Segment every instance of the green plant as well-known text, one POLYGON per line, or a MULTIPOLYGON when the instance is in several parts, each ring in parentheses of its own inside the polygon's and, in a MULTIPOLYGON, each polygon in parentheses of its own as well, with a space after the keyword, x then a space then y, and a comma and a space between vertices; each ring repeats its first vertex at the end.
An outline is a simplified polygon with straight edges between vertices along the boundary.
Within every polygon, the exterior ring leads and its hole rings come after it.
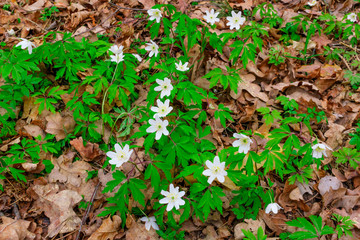
POLYGON ((242 231, 245 236, 244 240, 265 240, 267 239, 267 235, 265 235, 264 231, 261 226, 260 228, 259 226, 257 233, 257 235, 256 235, 249 230, 246 230, 242 229, 242 231))
POLYGON ((42 11, 40 19, 44 21, 48 20, 47 19, 52 17, 54 13, 59 12, 59 9, 55 6, 50 7, 52 8, 46 8, 42 11))
POLYGON ((351 231, 350 231, 354 226, 355 222, 352 220, 351 220, 349 216, 343 216, 334 213, 332 218, 335 222, 336 220, 336 229, 338 236, 338 237, 340 240, 343 235, 346 236, 353 236, 351 231))
POLYGON ((284 54, 284 49, 278 45, 276 46, 278 47, 274 47, 270 48, 269 53, 269 63, 271 63, 277 66, 285 62, 285 57, 283 56, 284 54))
POLYGON ((259 13, 263 23, 267 23, 272 28, 278 26, 282 24, 284 20, 278 15, 277 11, 276 11, 271 3, 264 2, 256 6, 253 11, 253 16, 255 16, 258 11, 259 13))
POLYGON ((353 89, 358 89, 360 85, 360 75, 359 73, 355 73, 355 74, 350 71, 346 71, 344 77, 344 78, 348 79, 348 80, 350 83, 353 89))
POLYGON ((333 152, 333 154, 337 159, 336 158, 336 163, 341 164, 348 164, 352 167, 356 169, 359 164, 360 160, 360 151, 359 153, 357 149, 345 148, 341 148, 343 149, 339 149, 337 152, 333 152))
POLYGON ((5 11, 10 11, 11 5, 9 4, 5 4, 4 3, 3 8, 5 11))
POLYGON ((287 225, 300 228, 304 230, 302 231, 297 231, 288 235, 286 239, 294 239, 298 240, 313 239, 320 239, 320 237, 326 235, 334 233, 334 229, 327 225, 323 225, 321 216, 316 216, 312 215, 309 217, 310 221, 305 218, 298 218, 294 220, 285 223, 287 224, 287 225))

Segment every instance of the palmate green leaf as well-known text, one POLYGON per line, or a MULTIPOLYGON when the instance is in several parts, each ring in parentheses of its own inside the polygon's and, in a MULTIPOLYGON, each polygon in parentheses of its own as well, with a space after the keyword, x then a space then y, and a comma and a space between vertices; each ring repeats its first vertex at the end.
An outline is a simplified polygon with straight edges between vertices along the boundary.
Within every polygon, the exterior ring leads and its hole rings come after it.
POLYGON ((146 180, 147 179, 151 178, 151 186, 154 188, 155 192, 159 189, 160 185, 160 175, 157 169, 153 164, 149 164, 146 169, 144 175, 146 180))
POLYGON ((267 149, 261 153, 261 154, 265 161, 264 166, 264 174, 266 174, 270 171, 275 170, 281 177, 283 176, 284 166, 284 162, 286 159, 283 153, 282 152, 274 151, 270 151, 267 149))
POLYGON ((27 181, 25 177, 22 173, 26 172, 25 171, 20 169, 16 169, 12 167, 8 167, 9 171, 10 171, 12 176, 13 176, 16 181, 20 181, 19 180, 24 182, 28 182, 27 181))
POLYGON ((322 219, 320 216, 315 216, 313 215, 309 217, 311 221, 312 222, 309 221, 305 218, 298 218, 288 222, 286 222, 286 224, 306 230, 307 231, 298 231, 289 235, 290 240, 291 239, 301 240, 310 239, 317 239, 322 236, 325 235, 332 234, 334 233, 334 229, 328 226, 327 225, 323 226, 322 219))
POLYGON ((139 190, 141 189, 145 189, 146 187, 146 185, 143 180, 135 178, 133 178, 129 180, 129 188, 131 192, 134 199, 135 200, 140 203, 144 208, 145 206, 145 198, 144 194, 139 190))
POLYGON ((207 190, 200 200, 199 203, 198 207, 201 208, 205 218, 206 220, 207 218, 210 213, 211 209, 215 209, 214 208, 213 204, 210 190, 207 190))
POLYGON ((122 171, 116 170, 112 175, 114 180, 107 182, 106 186, 103 191, 103 193, 114 191, 112 190, 119 185, 126 177, 122 171))
POLYGON ((180 219, 179 224, 181 224, 185 221, 190 217, 191 207, 189 200, 185 199, 184 202, 185 200, 185 205, 181 208, 184 209, 183 213, 181 215, 180 219))

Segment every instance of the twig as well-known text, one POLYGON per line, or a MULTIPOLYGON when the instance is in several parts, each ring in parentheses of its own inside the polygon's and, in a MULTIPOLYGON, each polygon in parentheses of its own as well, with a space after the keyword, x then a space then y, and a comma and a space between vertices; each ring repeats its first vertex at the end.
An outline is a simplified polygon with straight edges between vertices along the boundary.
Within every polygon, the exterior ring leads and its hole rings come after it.
MULTIPOLYGON (((351 69, 346 60, 342 55, 338 54, 338 55, 342 60, 345 64, 349 71, 350 70, 351 72, 351 69)), ((329 48, 333 51, 335 50, 333 48, 329 48)))
POLYGON ((100 181, 99 181, 94 190, 92 195, 88 206, 87 205, 86 213, 83 217, 82 220, 78 233, 76 237, 76 240, 79 240, 82 229, 83 224, 84 225, 89 213, 91 209, 91 207, 95 197, 100 184, 100 181))
MULTIPOLYGON (((352 46, 347 44, 343 42, 341 42, 339 43, 355 51, 356 52, 360 52, 357 48, 358 47, 352 47, 352 46)), ((358 54, 355 54, 355 56, 360 63, 360 59, 358 55, 358 54)))

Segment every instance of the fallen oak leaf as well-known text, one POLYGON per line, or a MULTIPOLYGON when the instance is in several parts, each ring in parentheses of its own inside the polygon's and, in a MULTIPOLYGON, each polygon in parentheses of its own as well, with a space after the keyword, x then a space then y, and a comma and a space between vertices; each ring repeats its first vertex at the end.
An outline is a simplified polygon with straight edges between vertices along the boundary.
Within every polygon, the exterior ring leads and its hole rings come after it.
POLYGON ((98 144, 88 143, 87 142, 84 146, 84 142, 82 137, 80 137, 76 139, 70 141, 70 143, 80 154, 82 158, 86 161, 92 161, 97 158, 99 157, 103 157, 104 156, 104 152, 103 151, 99 149, 99 145, 98 144))
POLYGON ((34 11, 41 10, 45 4, 47 0, 38 0, 38 1, 34 3, 31 5, 25 6, 23 9, 27 11, 34 11))
POLYGON ((88 240, 113 240, 116 235, 118 234, 118 230, 122 221, 120 217, 118 215, 114 215, 114 216, 111 217, 111 216, 104 220, 100 227, 92 234, 88 240))
POLYGON ((31 222, 29 221, 24 220, 20 219, 12 219, 8 217, 4 216, 2 216, 2 222, 3 222, 0 226, 0 240, 9 240, 9 239, 13 240, 34 239, 37 235, 33 233, 29 231, 28 230, 28 226, 29 228, 31 222))
POLYGON ((45 130, 47 133, 54 134, 57 141, 64 139, 67 135, 69 133, 73 130, 75 126, 75 122, 72 116, 70 116, 62 117, 58 112, 45 117, 47 121, 46 128, 45 130))
POLYGON ((242 82, 238 83, 237 94, 233 91, 230 92, 230 96, 234 99, 238 99, 242 94, 242 90, 246 90, 248 92, 254 97, 258 98, 264 102, 268 102, 269 98, 268 97, 265 93, 261 91, 261 87, 257 84, 253 83, 253 80, 254 82, 256 78, 255 77, 253 74, 248 74, 244 75, 240 75, 242 82))
POLYGON ((75 154, 74 152, 68 152, 67 154, 63 154, 58 158, 52 157, 51 161, 53 162, 54 167, 50 174, 48 178, 50 182, 57 182, 64 183, 67 188, 68 189, 76 191, 79 195, 83 195, 85 200, 88 201, 90 200, 93 192, 97 183, 95 179, 91 179, 86 182, 86 177, 88 176, 88 172, 93 170, 90 164, 84 161, 79 161, 71 162, 75 154))
POLYGON ((37 194, 38 198, 34 203, 34 207, 43 211, 46 216, 50 219, 50 224, 48 228, 48 237, 52 237, 60 233, 65 233, 73 231, 78 228, 81 223, 81 219, 77 216, 73 209, 76 204, 82 200, 82 198, 77 192, 70 190, 64 190, 57 193, 55 192, 59 187, 52 189, 49 193, 48 189, 48 185, 33 185, 32 190, 37 194))

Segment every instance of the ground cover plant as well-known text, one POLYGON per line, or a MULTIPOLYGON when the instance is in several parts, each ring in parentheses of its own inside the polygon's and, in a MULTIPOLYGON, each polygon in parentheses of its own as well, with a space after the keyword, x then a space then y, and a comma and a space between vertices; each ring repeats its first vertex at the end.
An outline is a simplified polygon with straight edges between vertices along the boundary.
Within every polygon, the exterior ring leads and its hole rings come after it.
POLYGON ((93 1, 91 6, 83 2, 38 0, 30 2, 12 1, 1 5, 2 33, 0 55, 0 170, 2 227, 0 239, 95 239, 359 239, 359 183, 360 137, 359 112, 360 106, 358 41, 360 34, 358 2, 284 1, 245 1, 240 3, 229 1, 181 1, 177 2, 151 1, 93 1))

